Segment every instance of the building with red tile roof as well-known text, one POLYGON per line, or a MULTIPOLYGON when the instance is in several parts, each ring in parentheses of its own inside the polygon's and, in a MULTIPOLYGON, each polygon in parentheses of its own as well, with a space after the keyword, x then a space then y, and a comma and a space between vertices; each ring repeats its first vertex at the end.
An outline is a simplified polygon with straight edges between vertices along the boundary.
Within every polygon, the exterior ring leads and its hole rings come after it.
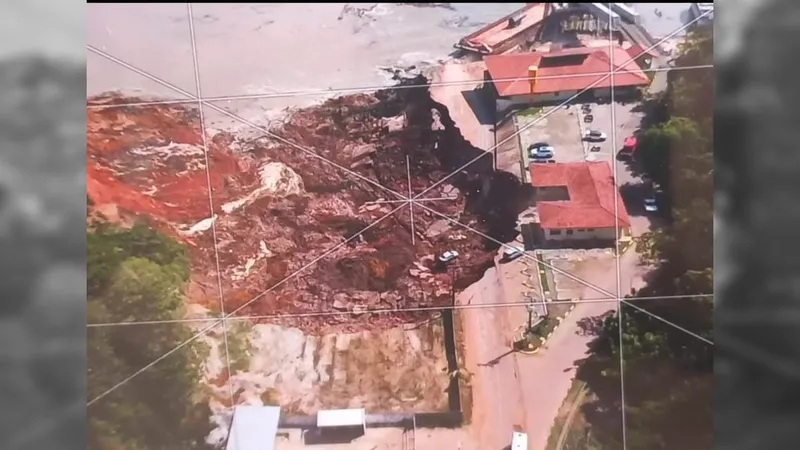
POLYGON ((630 218, 616 187, 610 165, 605 162, 577 162, 568 163, 532 164, 530 168, 531 182, 536 189, 538 218, 546 239, 588 239, 613 240, 620 236, 629 234, 630 218))
POLYGON ((616 71, 614 75, 615 96, 619 97, 636 92, 637 88, 648 86, 651 81, 625 49, 616 46, 611 49, 606 46, 571 48, 547 53, 535 52, 498 55, 490 55, 483 58, 487 68, 485 73, 486 85, 498 99, 498 110, 502 111, 513 105, 533 105, 542 103, 564 101, 585 90, 596 98, 609 98, 612 80, 607 75, 612 69, 616 71))

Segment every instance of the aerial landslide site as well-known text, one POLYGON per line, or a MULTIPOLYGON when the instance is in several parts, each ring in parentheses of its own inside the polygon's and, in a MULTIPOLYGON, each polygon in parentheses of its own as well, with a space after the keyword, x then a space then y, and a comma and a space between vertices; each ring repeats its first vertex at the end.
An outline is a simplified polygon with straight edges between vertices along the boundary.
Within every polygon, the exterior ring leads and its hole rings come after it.
MULTIPOLYGON (((88 168, 87 191, 95 212, 121 224, 144 221, 188 245, 193 279, 187 289, 187 314, 204 315, 220 312, 218 278, 221 283, 226 314, 243 306, 236 314, 263 317, 255 320, 286 325, 314 334, 384 328, 425 319, 430 312, 366 314, 367 310, 451 306, 454 292, 479 279, 492 262, 498 245, 420 208, 414 207, 414 240, 408 205, 380 202, 398 197, 330 164, 326 159, 404 195, 409 192, 406 156, 410 161, 411 191, 416 195, 484 152, 464 140, 443 106, 430 99, 426 78, 419 76, 373 94, 357 94, 331 99, 319 105, 290 111, 271 132, 321 157, 266 136, 256 139, 207 128, 208 154, 204 152, 198 108, 179 104, 89 108, 87 122, 88 168), (434 262, 444 250, 458 250, 457 270, 444 270, 434 262), (359 232, 399 206, 403 208, 363 232, 359 232), (214 211, 209 210, 209 183, 214 211)), ((503 242, 513 239, 516 218, 526 199, 519 180, 509 173, 493 171, 489 155, 425 193, 424 198, 453 197, 423 204, 503 242)), ((109 93, 89 99, 89 105, 111 105, 140 100, 109 93)))

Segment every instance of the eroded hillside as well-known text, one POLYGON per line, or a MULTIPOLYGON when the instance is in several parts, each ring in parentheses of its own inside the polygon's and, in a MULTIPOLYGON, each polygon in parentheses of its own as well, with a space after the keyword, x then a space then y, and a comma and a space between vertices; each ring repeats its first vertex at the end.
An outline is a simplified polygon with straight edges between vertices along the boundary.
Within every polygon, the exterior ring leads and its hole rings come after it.
MULTIPOLYGON (((174 104, 139 107, 89 108, 87 130, 88 159, 87 188, 95 210, 116 221, 144 220, 185 242, 190 248, 193 274, 187 302, 219 311, 217 287, 217 257, 226 314, 245 306, 236 314, 257 315, 306 314, 286 321, 309 332, 321 332, 371 321, 371 328, 414 320, 414 313, 369 315, 338 314, 314 317, 307 313, 448 305, 452 300, 452 273, 434 268, 435 256, 447 249, 459 250, 457 290, 477 279, 491 263, 496 248, 480 237, 417 208, 414 212, 414 246, 408 206, 376 223, 401 203, 369 203, 381 200, 398 200, 393 194, 328 163, 326 159, 396 192, 408 193, 406 155, 410 158, 412 191, 418 194, 481 152, 465 142, 443 108, 431 100, 426 88, 393 89, 332 99, 319 106, 293 111, 273 133, 315 154, 270 138, 248 139, 225 131, 208 129, 208 155, 204 153, 198 109, 174 104), (209 184, 214 211, 209 208, 209 184)), ((427 192, 424 197, 454 197, 425 205, 503 240, 510 240, 522 195, 519 183, 511 174, 494 172, 484 164, 479 164, 427 192)), ((136 101, 111 95, 89 100, 96 105, 136 101)), ((405 83, 425 83, 419 78, 405 83)))

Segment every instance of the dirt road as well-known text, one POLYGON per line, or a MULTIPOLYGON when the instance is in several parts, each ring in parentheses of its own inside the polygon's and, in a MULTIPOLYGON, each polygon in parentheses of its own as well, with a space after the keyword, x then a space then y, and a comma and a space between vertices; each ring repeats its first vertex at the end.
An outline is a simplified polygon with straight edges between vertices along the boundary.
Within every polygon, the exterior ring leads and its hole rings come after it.
MULTIPOLYGON (((487 308, 462 310, 465 318, 466 359, 468 368, 473 374, 472 385, 474 394, 473 421, 482 448, 503 448, 508 445, 513 425, 521 425, 529 435, 529 449, 544 450, 554 421, 574 377, 575 362, 585 358, 588 344, 595 337, 581 332, 578 324, 582 319, 596 317, 616 309, 616 301, 612 299, 607 302, 595 302, 579 304, 554 333, 544 348, 536 355, 508 354, 514 331, 524 320, 524 307, 510 307, 487 308)), ((510 298, 518 286, 513 272, 517 269, 512 263, 487 271, 484 278, 458 296, 459 304, 489 304, 519 300, 510 298)), ((616 292, 616 267, 583 275, 586 281, 612 294, 616 292)), ((620 258, 622 273, 640 272, 637 255, 631 251, 620 258)), ((622 277, 621 291, 630 290, 631 284, 638 284, 639 276, 622 277)), ((598 298, 604 295, 593 288, 584 287, 583 298, 598 298)))
MULTIPOLYGON (((501 449, 509 445, 514 424, 523 425, 522 404, 520 400, 521 392, 515 356, 509 352, 512 346, 514 324, 509 319, 509 308, 499 307, 497 308, 479 308, 461 309, 464 321, 467 369, 472 373, 473 399, 473 407, 472 422, 482 448, 491 449, 501 449)), ((504 295, 497 270, 493 268, 487 271, 483 278, 461 293, 457 299, 458 305, 488 305, 503 302, 504 295)))
POLYGON ((607 303, 588 303, 578 305, 551 337, 545 349, 535 356, 519 355, 518 362, 523 381, 521 384, 526 417, 525 427, 528 434, 529 448, 533 450, 544 450, 556 415, 566 396, 574 376, 574 362, 585 357, 588 344, 594 336, 580 334, 577 323, 583 318, 598 316, 615 307, 614 301, 607 303))

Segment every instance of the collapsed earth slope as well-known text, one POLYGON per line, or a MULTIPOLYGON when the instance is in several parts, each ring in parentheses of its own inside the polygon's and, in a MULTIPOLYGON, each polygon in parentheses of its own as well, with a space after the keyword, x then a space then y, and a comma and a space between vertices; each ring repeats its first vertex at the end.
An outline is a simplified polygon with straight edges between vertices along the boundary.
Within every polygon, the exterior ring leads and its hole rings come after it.
MULTIPOLYGON (((424 318, 428 313, 358 314, 368 310, 448 306, 454 292, 477 280, 492 262, 497 245, 416 207, 414 214, 414 243, 408 205, 379 202, 399 199, 391 193, 333 165, 329 161, 404 195, 409 191, 406 160, 410 159, 411 191, 417 194, 484 152, 466 143, 443 107, 430 99, 424 78, 416 77, 398 88, 331 99, 320 105, 291 112, 273 132, 308 152, 270 138, 249 139, 224 131, 207 129, 208 153, 204 151, 198 109, 172 103, 142 107, 114 105, 138 101, 110 94, 90 99, 87 124, 87 191, 95 212, 120 223, 144 220, 188 245, 193 268, 192 282, 187 291, 188 303, 219 311, 218 279, 222 286, 225 312, 254 316, 300 314, 305 316, 280 319, 312 333, 350 327, 367 319, 373 328, 424 318), (451 248, 461 253, 455 272, 436 267, 435 256, 451 248), (308 314, 325 313, 321 318, 308 314)), ((424 197, 451 197, 424 205, 505 242, 512 238, 515 221, 524 201, 523 189, 514 175, 492 171, 489 155, 427 192, 424 197)))

